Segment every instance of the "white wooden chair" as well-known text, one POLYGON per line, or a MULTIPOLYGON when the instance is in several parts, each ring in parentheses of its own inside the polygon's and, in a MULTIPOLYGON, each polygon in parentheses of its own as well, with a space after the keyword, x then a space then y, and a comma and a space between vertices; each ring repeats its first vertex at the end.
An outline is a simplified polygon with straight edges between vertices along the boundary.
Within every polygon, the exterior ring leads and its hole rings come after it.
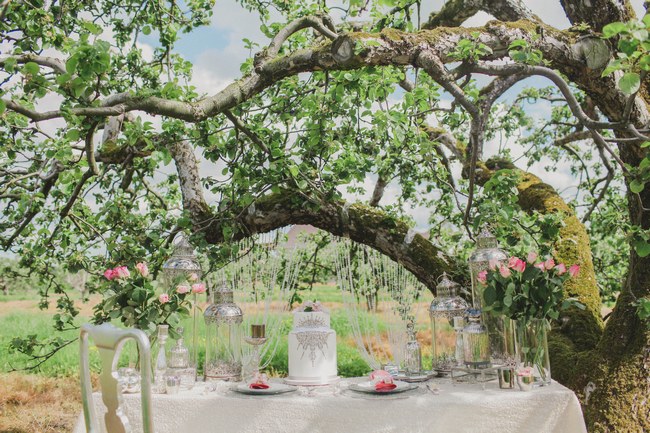
POLYGON ((107 433, 127 433, 131 431, 129 423, 120 406, 120 391, 115 371, 119 353, 125 341, 130 338, 136 340, 139 352, 141 379, 141 404, 143 428, 144 433, 154 433, 153 426, 151 396, 151 371, 150 342, 143 331, 135 329, 120 329, 109 323, 99 325, 84 324, 81 328, 80 339, 80 375, 84 418, 87 433, 101 433, 100 421, 97 417, 92 392, 89 364, 88 336, 90 336, 99 352, 102 370, 100 376, 100 380, 102 399, 107 409, 104 419, 104 425, 107 433))

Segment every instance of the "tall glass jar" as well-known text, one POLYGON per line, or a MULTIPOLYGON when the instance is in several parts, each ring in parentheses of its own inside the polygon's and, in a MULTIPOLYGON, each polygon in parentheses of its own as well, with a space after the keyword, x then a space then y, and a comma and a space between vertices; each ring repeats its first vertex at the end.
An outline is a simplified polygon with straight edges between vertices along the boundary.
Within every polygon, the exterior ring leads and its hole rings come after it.
POLYGON ((467 310, 468 318, 468 324, 463 328, 463 339, 464 363, 468 368, 478 369, 490 367, 489 340, 487 329, 481 323, 481 314, 479 310, 473 309, 467 310))
POLYGON ((206 349, 204 374, 206 381, 213 380, 240 381, 242 376, 242 361, 243 315, 242 311, 234 302, 233 291, 225 282, 214 290, 212 303, 206 308, 204 315, 206 326, 206 349))
POLYGON ((436 296, 430 305, 429 310, 432 334, 432 369, 442 376, 450 375, 452 367, 463 365, 462 336, 462 331, 464 327, 464 315, 469 306, 467 302, 457 295, 460 285, 451 281, 444 272, 441 281, 436 287, 436 296))
POLYGON ((481 321, 487 330, 489 338, 490 364, 496 367, 513 364, 515 355, 514 332, 514 324, 511 319, 483 310, 483 286, 478 279, 478 274, 482 271, 506 265, 508 257, 506 253, 498 247, 497 239, 485 226, 477 237, 477 248, 471 255, 469 260, 472 288, 472 308, 482 311, 481 321))
POLYGON ((167 363, 166 344, 168 338, 169 326, 167 325, 158 325, 155 347, 156 345, 156 356, 154 366, 154 380, 152 390, 155 393, 166 393, 165 376, 168 367, 167 363))
POLYGON ((176 342, 176 345, 169 350, 168 363, 169 367, 168 372, 180 378, 180 387, 184 389, 190 389, 194 386, 196 379, 196 369, 190 364, 190 354, 188 348, 184 345, 183 332, 183 328, 179 327, 176 331, 180 336, 176 342))

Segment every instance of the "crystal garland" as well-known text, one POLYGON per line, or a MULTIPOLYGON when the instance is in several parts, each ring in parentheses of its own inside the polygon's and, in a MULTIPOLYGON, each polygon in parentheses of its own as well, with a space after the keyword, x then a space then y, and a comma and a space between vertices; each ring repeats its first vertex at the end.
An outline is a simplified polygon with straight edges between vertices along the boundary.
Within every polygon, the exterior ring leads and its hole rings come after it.
MULTIPOLYGON (((280 335, 283 313, 288 312, 288 303, 291 289, 296 281, 301 263, 300 255, 291 247, 286 244, 286 234, 282 231, 273 231, 268 233, 256 235, 239 241, 234 248, 238 253, 232 257, 228 264, 216 273, 215 281, 227 281, 234 291, 236 301, 244 311, 244 332, 246 337, 251 325, 265 324, 267 342, 259 348, 260 369, 266 368, 276 353, 281 336, 280 335)), ((254 355, 251 345, 243 345, 243 360, 244 365, 250 364, 254 355)))
POLYGON ((345 307, 356 344, 362 357, 372 369, 377 369, 391 366, 396 369, 404 362, 407 336, 407 323, 415 321, 418 305, 417 301, 425 288, 414 276, 403 267, 386 256, 364 245, 356 244, 346 239, 339 239, 335 246, 334 260, 337 273, 337 281, 340 286, 345 307))

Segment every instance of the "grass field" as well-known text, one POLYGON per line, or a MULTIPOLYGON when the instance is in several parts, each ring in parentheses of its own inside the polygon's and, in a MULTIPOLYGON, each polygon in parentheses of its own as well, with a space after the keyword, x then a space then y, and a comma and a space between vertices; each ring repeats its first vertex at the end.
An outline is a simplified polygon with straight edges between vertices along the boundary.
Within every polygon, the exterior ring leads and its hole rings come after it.
MULTIPOLYGON (((34 291, 0 295, 0 433, 59 433, 71 431, 81 409, 78 379, 78 345, 76 341, 61 350, 37 369, 28 372, 17 371, 29 365, 30 360, 24 355, 10 352, 7 347, 13 338, 34 335, 40 339, 53 335, 52 320, 53 310, 42 311, 37 308, 38 296, 34 291)), ((355 344, 347 314, 342 307, 342 299, 338 288, 333 285, 317 285, 312 292, 303 292, 303 299, 316 299, 324 303, 331 313, 331 326, 337 333, 337 356, 339 375, 346 377, 359 376, 367 373, 370 369, 360 356, 355 344)), ((273 375, 284 376, 287 372, 287 334, 292 326, 289 312, 282 316, 282 338, 267 371, 273 375)), ((79 322, 88 321, 92 314, 92 305, 100 299, 94 296, 89 303, 82 304, 79 298, 74 300, 81 310, 79 322)), ((419 322, 421 342, 425 346, 427 338, 426 308, 419 308, 419 322)), ((120 364, 125 365, 137 356, 127 350, 121 357, 120 364)), ((77 329, 58 334, 65 339, 75 339, 78 334, 77 329)), ((98 360, 91 352, 91 365, 98 366, 98 360)), ((191 329, 191 319, 187 318, 184 324, 186 329, 191 329)), ((203 331, 203 321, 199 320, 200 329, 199 336, 203 331)), ((245 315, 249 306, 243 305, 245 315)))

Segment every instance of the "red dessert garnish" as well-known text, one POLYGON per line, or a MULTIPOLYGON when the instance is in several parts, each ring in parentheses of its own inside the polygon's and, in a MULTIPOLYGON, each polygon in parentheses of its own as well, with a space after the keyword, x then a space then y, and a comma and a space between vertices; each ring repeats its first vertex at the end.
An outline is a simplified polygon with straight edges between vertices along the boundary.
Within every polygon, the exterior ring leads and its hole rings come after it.
POLYGON ((397 385, 393 383, 380 382, 375 385, 375 390, 378 392, 386 392, 394 389, 398 386, 397 385))
POLYGON ((252 389, 268 389, 270 386, 267 384, 261 382, 257 382, 249 385, 249 388, 252 389))

